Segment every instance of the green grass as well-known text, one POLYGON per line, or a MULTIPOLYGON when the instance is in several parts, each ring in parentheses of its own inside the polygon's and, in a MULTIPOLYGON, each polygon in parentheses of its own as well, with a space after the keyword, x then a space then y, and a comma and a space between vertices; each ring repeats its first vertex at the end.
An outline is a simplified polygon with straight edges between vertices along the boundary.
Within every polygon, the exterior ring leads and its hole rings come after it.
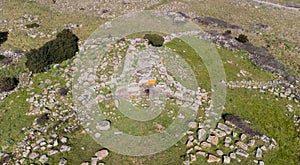
POLYGON ((229 89, 227 92, 227 97, 226 108, 224 113, 232 113, 241 116, 242 119, 251 121, 252 123, 251 127, 256 129, 267 136, 275 139, 278 144, 278 148, 274 150, 267 152, 267 154, 264 154, 264 160, 266 164, 299 164, 298 155, 294 153, 299 153, 298 148, 299 144, 299 139, 295 138, 297 137, 296 129, 293 123, 293 117, 292 113, 289 113, 286 107, 287 103, 293 105, 294 113, 299 116, 300 112, 300 109, 298 105, 291 101, 287 101, 286 99, 279 98, 277 102, 275 97, 271 95, 262 93, 256 90, 238 89, 229 89), (290 114, 287 117, 286 114, 290 114))
POLYGON ((198 85, 202 88, 208 90, 211 88, 210 85, 210 81, 208 72, 200 56, 196 53, 194 49, 193 49, 187 44, 181 40, 176 38, 177 39, 173 39, 170 43, 169 41, 165 46, 170 47, 168 48, 174 49, 177 54, 184 59, 194 72, 196 80, 198 81, 198 85))
POLYGON ((5 67, 6 68, 1 68, 0 71, 0 78, 7 77, 14 77, 18 78, 21 72, 22 73, 27 71, 27 67, 25 66, 26 58, 25 56, 18 61, 19 62, 12 63, 5 67))
POLYGON ((226 77, 227 81, 249 80, 252 80, 265 81, 274 79, 276 77, 272 73, 264 70, 256 66, 249 60, 247 55, 246 52, 240 50, 236 51, 228 50, 224 48, 219 48, 218 51, 223 62, 224 68, 226 73, 226 77), (240 73, 240 70, 244 70, 248 72, 250 76, 246 76, 244 78, 240 73), (241 76, 242 77, 237 77, 238 72, 241 76))
POLYGON ((22 18, 24 14, 30 14, 34 16, 38 16, 40 26, 36 31, 42 32, 46 34, 51 34, 54 30, 61 31, 64 27, 64 25, 69 23, 82 24, 83 26, 82 28, 74 29, 73 31, 79 38, 83 40, 88 38, 91 34, 100 24, 104 22, 104 20, 93 16, 87 16, 75 14, 67 13, 61 13, 57 11, 53 10, 48 7, 44 5, 39 4, 36 2, 23 1, 15 0, 6 0, 1 3, 3 11, 2 10, 1 17, 10 20, 8 27, 12 28, 13 32, 9 33, 8 39, 5 43, 1 45, 2 50, 3 49, 17 48, 25 50, 29 50, 33 48, 37 48, 41 46, 46 42, 56 37, 53 35, 49 38, 46 37, 42 38, 38 37, 34 39, 26 35, 26 30, 20 29, 19 25, 12 21, 21 18, 22 18))
POLYGON ((17 143, 21 141, 21 140, 24 136, 24 132, 22 130, 23 127, 27 129, 30 127, 35 117, 33 116, 27 116, 26 113, 29 109, 29 103, 26 102, 26 98, 28 98, 27 92, 26 91, 21 89, 17 92, 12 94, 5 99, 4 101, 0 102, 0 132, 1 136, 0 141, 0 146, 9 146, 8 150, 11 150, 16 147, 17 143))

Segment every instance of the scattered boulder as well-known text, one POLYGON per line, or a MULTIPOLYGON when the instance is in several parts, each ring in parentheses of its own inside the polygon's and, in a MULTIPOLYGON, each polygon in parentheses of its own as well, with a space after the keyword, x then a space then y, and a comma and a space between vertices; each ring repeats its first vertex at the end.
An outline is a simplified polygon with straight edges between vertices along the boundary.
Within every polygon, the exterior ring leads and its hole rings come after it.
POLYGON ((237 149, 236 152, 236 154, 244 157, 248 157, 249 155, 247 152, 241 149, 237 149))
POLYGON ((223 163, 226 164, 230 164, 230 159, 231 161, 230 157, 227 156, 223 156, 223 163))
POLYGON ((208 142, 214 145, 218 145, 218 142, 219 140, 217 136, 211 136, 211 135, 207 138, 207 142, 208 142))
POLYGON ((239 141, 235 144, 238 146, 242 149, 244 150, 248 150, 248 146, 244 143, 240 141, 239 141))
POLYGON ((62 137, 60 141, 63 143, 67 143, 68 139, 67 137, 62 137))
POLYGON ((222 156, 224 154, 222 150, 217 150, 216 153, 220 156, 222 156))
POLYGON ((92 157, 91 160, 91 165, 97 165, 98 159, 97 157, 92 157))
POLYGON ((222 130, 226 132, 226 134, 230 134, 232 130, 232 128, 231 128, 226 125, 222 123, 218 123, 217 127, 222 130))
POLYGON ((197 123, 193 121, 191 123, 190 121, 188 125, 190 129, 191 127, 192 129, 197 128, 197 123))
POLYGON ((101 121, 97 124, 96 129, 102 130, 106 130, 110 129, 111 122, 107 120, 103 120, 101 121))
POLYGON ((60 159, 59 165, 66 165, 67 163, 67 159, 65 158, 61 158, 63 159, 60 159))
POLYGON ((36 152, 32 152, 29 156, 29 159, 34 159, 38 157, 39 155, 40 154, 36 152))
POLYGON ((46 155, 42 155, 39 159, 39 161, 43 164, 45 164, 48 160, 49 159, 46 155))
POLYGON ((247 136, 244 134, 242 134, 240 138, 242 142, 243 141, 245 140, 247 136))
POLYGON ((232 139, 229 137, 225 137, 225 143, 229 144, 230 143, 232 139))
POLYGON ((62 145, 60 149, 60 152, 64 152, 72 150, 71 149, 71 147, 66 145, 62 145))
POLYGON ((196 152, 196 154, 201 156, 206 157, 207 155, 207 153, 203 151, 200 151, 196 152))
POLYGON ((221 161, 221 159, 211 154, 209 154, 207 162, 210 163, 216 163, 221 161))
POLYGON ((253 147, 255 143, 255 140, 253 139, 249 141, 248 144, 249 147, 253 147))
POLYGON ((255 157, 257 158, 261 158, 262 156, 262 150, 259 148, 257 148, 255 157))
POLYGON ((198 139, 201 140, 204 136, 205 134, 206 136, 206 130, 204 129, 199 129, 198 132, 198 139))
POLYGON ((95 153, 95 155, 98 159, 99 160, 103 160, 105 158, 109 155, 109 151, 107 149, 103 149, 95 153))
POLYGON ((211 146, 211 144, 206 142, 202 142, 201 145, 202 146, 208 148, 212 147, 211 146))
POLYGON ((236 153, 233 152, 229 154, 230 158, 235 159, 236 159, 236 153))

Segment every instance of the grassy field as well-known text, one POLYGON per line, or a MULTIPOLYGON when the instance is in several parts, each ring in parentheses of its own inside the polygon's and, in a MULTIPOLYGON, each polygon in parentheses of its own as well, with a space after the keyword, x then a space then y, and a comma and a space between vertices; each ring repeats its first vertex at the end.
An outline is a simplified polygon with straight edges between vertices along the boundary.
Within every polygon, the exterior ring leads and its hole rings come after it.
POLYGON ((40 5, 34 1, 20 0, 5 0, 1 2, 2 7, 1 17, 9 21, 5 28, 6 29, 0 29, 1 31, 7 29, 12 29, 12 31, 9 35, 8 39, 0 48, 5 49, 16 48, 24 50, 29 50, 33 48, 37 48, 41 46, 46 42, 54 38, 55 34, 50 38, 46 37, 42 38, 38 37, 33 39, 26 35, 28 33, 20 28, 21 24, 13 22, 21 19, 19 18, 23 18, 24 14, 30 14, 38 18, 38 22, 40 26, 36 31, 42 32, 46 34, 50 34, 54 31, 61 31, 64 27, 65 24, 73 23, 76 24, 82 24, 82 28, 74 29, 73 32, 82 40, 87 39, 89 36, 104 20, 97 17, 80 15, 71 14, 65 13, 61 13, 57 11, 50 10, 47 6, 40 5))
POLYGON ((274 150, 267 152, 264 156, 264 160, 266 164, 299 164, 299 137, 297 138, 296 128, 293 123, 293 114, 300 115, 300 106, 292 101, 287 101, 286 99, 278 98, 277 99, 273 96, 268 94, 261 93, 255 90, 239 89, 229 89, 227 92, 227 97, 226 108, 223 113, 232 113, 241 116, 243 120, 248 120, 252 122, 251 126, 259 131, 264 134, 275 139, 278 144, 278 148, 274 150), (288 104, 293 105, 294 112, 292 113, 288 112, 286 105, 288 104))
MULTIPOLYGON (((279 148, 265 153, 263 159, 266 164, 299 164, 299 156, 294 153, 299 153, 299 142, 292 119, 293 114, 300 115, 299 105, 281 98, 277 98, 273 95, 261 93, 259 91, 242 89, 228 89, 225 113, 231 113, 239 115, 243 119, 251 121, 251 127, 277 140, 279 148), (294 113, 288 112, 286 107, 287 103, 293 105, 294 113)), ((262 6, 256 9, 253 4, 243 8, 237 5, 233 5, 227 1, 223 0, 209 1, 211 0, 193 1, 187 3, 195 14, 202 16, 208 15, 226 20, 226 21, 240 25, 247 29, 257 31, 253 27, 254 22, 268 24, 272 29, 268 31, 257 30, 262 33, 242 32, 247 34, 251 42, 261 46, 269 45, 271 50, 279 60, 291 66, 297 74, 300 62, 299 55, 295 50, 299 42, 300 32, 296 21, 300 19, 300 15, 289 11, 283 11, 262 6), (288 45, 288 49, 279 49, 277 45, 283 42, 288 45)), ((56 36, 33 39, 26 35, 26 30, 20 29, 20 25, 13 22, 27 13, 38 16, 40 26, 38 31, 50 34, 55 30, 60 31, 65 24, 71 23, 82 24, 82 28, 72 30, 83 42, 104 20, 94 16, 77 15, 73 13, 63 13, 52 10, 33 1, 21 0, 5 0, 0 3, 2 10, 0 16, 10 21, 1 31, 9 28, 13 30, 9 35, 9 40, 0 46, 2 50, 15 48, 26 50, 39 47, 56 36)), ((37 116, 25 116, 29 109, 29 103, 25 101, 29 96, 26 87, 12 94, 0 103, 0 146, 9 146, 8 151, 12 151, 24 136, 23 128, 30 128, 33 121, 37 116)), ((276 78, 276 76, 258 68, 249 61, 244 51, 233 51, 222 48, 217 48, 224 65, 227 80, 254 80, 267 81, 276 78), (248 72, 250 76, 242 77, 237 76, 241 69, 248 72)), ((103 162, 107 164, 143 164, 156 165, 181 164, 184 159, 186 136, 174 146, 165 151, 151 156, 137 157, 124 156, 112 152, 103 162)), ((89 161, 96 151, 103 148, 81 129, 71 134, 60 134, 69 138, 69 144, 72 148, 71 152, 57 154, 50 157, 49 164, 56 164, 63 156, 67 159, 69 164, 79 164, 85 161, 89 161)), ((176 39, 164 46, 174 49, 192 67, 201 88, 210 89, 210 82, 207 70, 201 59, 191 47, 179 39, 176 39)), ((126 125, 131 121, 127 118, 122 118, 115 122, 119 129, 129 133, 144 134, 152 133, 156 131, 151 122, 147 123, 133 122, 131 126, 126 125)), ((42 93, 43 89, 48 87, 38 82, 50 79, 55 83, 65 84, 65 80, 60 77, 61 72, 52 68, 49 72, 37 74, 33 78, 33 91, 38 94, 42 93)), ((0 71, 0 77, 11 76, 17 76, 26 70, 24 64, 26 59, 22 59, 17 63, 0 71)), ((167 113, 163 112, 155 121, 167 126, 171 121, 167 113)), ((162 5, 166 5, 172 1, 166 0, 148 9, 155 9, 162 5)), ((208 164, 204 158, 198 157, 196 164, 208 164)), ((252 164, 252 159, 242 159, 243 164, 252 164)), ((290 1, 271 0, 277 3, 290 4, 290 1)), ((217 29, 223 31, 227 29, 202 27, 206 30, 217 29)), ((239 35, 240 31, 232 30, 233 35, 239 35)), ((115 114, 121 115, 119 111, 115 114)), ((298 0, 293 2, 299 3, 298 0)), ((234 3, 238 1, 230 1, 234 3)))

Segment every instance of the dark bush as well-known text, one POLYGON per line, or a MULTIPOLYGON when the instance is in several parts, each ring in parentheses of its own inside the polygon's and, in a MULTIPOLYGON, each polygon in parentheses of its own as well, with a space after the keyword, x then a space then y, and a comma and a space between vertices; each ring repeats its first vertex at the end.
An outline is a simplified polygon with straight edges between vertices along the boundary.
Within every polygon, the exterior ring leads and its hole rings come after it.
POLYGON ((4 55, 0 55, 0 61, 1 61, 6 58, 4 55))
POLYGON ((0 45, 5 42, 8 38, 8 34, 10 33, 7 32, 0 32, 0 45))
POLYGON ((0 92, 7 92, 12 90, 17 87, 17 86, 19 82, 17 78, 13 77, 7 77, 5 78, 1 78, 0 81, 0 92))
POLYGON ((32 49, 30 52, 26 53, 27 61, 26 60, 26 65, 31 72, 36 73, 43 72, 47 70, 51 64, 57 63, 61 63, 61 62, 74 56, 78 50, 78 37, 72 33, 69 29, 66 29, 61 32, 57 34, 57 38, 48 42, 40 48, 38 49, 32 49))
POLYGON ((161 36, 157 34, 145 34, 144 39, 147 39, 148 40, 148 44, 152 45, 153 46, 158 47, 162 46, 164 42, 164 38, 161 36))
POLYGON ((236 40, 242 43, 245 43, 249 41, 247 36, 243 34, 240 34, 236 39, 235 37, 236 40))
POLYGON ((50 119, 49 116, 49 114, 48 113, 44 113, 46 114, 42 114, 38 119, 37 117, 37 124, 42 125, 46 123, 46 121, 50 119))
POLYGON ((36 28, 40 27, 40 25, 36 23, 32 23, 30 24, 26 24, 25 27, 28 28, 36 28))
POLYGON ((61 96, 64 96, 68 94, 69 90, 65 88, 59 88, 55 91, 61 96))

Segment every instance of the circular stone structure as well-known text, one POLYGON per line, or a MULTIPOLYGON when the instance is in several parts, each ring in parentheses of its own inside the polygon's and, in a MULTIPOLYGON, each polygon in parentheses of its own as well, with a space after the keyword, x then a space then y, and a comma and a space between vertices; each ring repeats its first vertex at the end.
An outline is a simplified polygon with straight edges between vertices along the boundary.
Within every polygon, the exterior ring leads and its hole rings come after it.
MULTIPOLYGON (((201 57, 207 69, 210 76, 212 92, 211 102, 204 124, 206 129, 215 127, 217 122, 220 118, 225 101, 226 93, 225 85, 221 82, 225 80, 225 74, 221 59, 215 47, 209 42, 205 41, 196 35, 201 31, 198 25, 184 18, 178 19, 178 14, 173 12, 168 13, 155 11, 142 11, 121 16, 101 26, 93 33, 80 50, 80 52, 75 60, 72 94, 78 117, 86 131, 96 142, 112 151, 123 155, 136 156, 142 156, 154 154, 160 152, 169 148, 178 142, 184 136, 189 129, 188 123, 195 120, 198 113, 198 106, 194 104, 196 99, 195 90, 198 85, 194 75, 183 60, 173 55, 177 53, 171 50, 165 50, 158 48, 149 52, 159 52, 152 55, 153 58, 159 57, 164 59, 165 68, 157 68, 162 72, 158 74, 164 74, 168 77, 164 80, 168 85, 168 81, 177 81, 169 86, 176 91, 170 95, 182 100, 178 101, 179 108, 178 113, 167 127, 158 133, 154 133, 149 135, 132 135, 116 128, 112 126, 109 128, 103 112, 104 108, 99 106, 98 103, 103 101, 95 91, 100 87, 97 78, 97 71, 102 59, 105 58, 105 52, 111 50, 114 44, 118 41, 127 36, 144 32, 155 32, 177 37, 194 49, 197 54, 201 57), (185 91, 195 98, 190 99, 181 91, 185 91), (165 72, 173 72, 172 76, 168 76, 165 72), (183 72, 178 72, 180 67, 183 72)), ((141 122, 151 120, 164 110, 164 103, 161 104, 165 97, 162 90, 149 90, 149 94, 151 102, 154 108, 143 111, 134 110, 135 106, 129 104, 133 102, 127 97, 128 91, 130 96, 140 96, 139 92, 140 88, 135 82, 136 78, 130 70, 135 68, 130 66, 139 66, 143 69, 150 65, 144 61, 150 56, 145 55, 142 59, 135 58, 134 51, 127 51, 126 55, 129 59, 123 63, 123 70, 115 74, 113 69, 107 72, 120 76, 113 77, 102 84, 103 85, 108 84, 115 93, 105 95, 105 99, 113 99, 119 111, 130 119, 141 122), (121 97, 115 94, 120 93, 116 89, 124 91, 125 95, 121 97), (131 107, 133 111, 128 111, 131 107), (151 118, 146 118, 148 114, 151 118), (154 113, 150 113, 152 109, 154 113)), ((102 64, 104 68, 114 62, 102 64)), ((151 78, 151 75, 142 77, 143 78, 151 78)), ((107 103, 105 106, 110 107, 107 103)), ((152 61, 158 66, 155 61, 152 61)))

